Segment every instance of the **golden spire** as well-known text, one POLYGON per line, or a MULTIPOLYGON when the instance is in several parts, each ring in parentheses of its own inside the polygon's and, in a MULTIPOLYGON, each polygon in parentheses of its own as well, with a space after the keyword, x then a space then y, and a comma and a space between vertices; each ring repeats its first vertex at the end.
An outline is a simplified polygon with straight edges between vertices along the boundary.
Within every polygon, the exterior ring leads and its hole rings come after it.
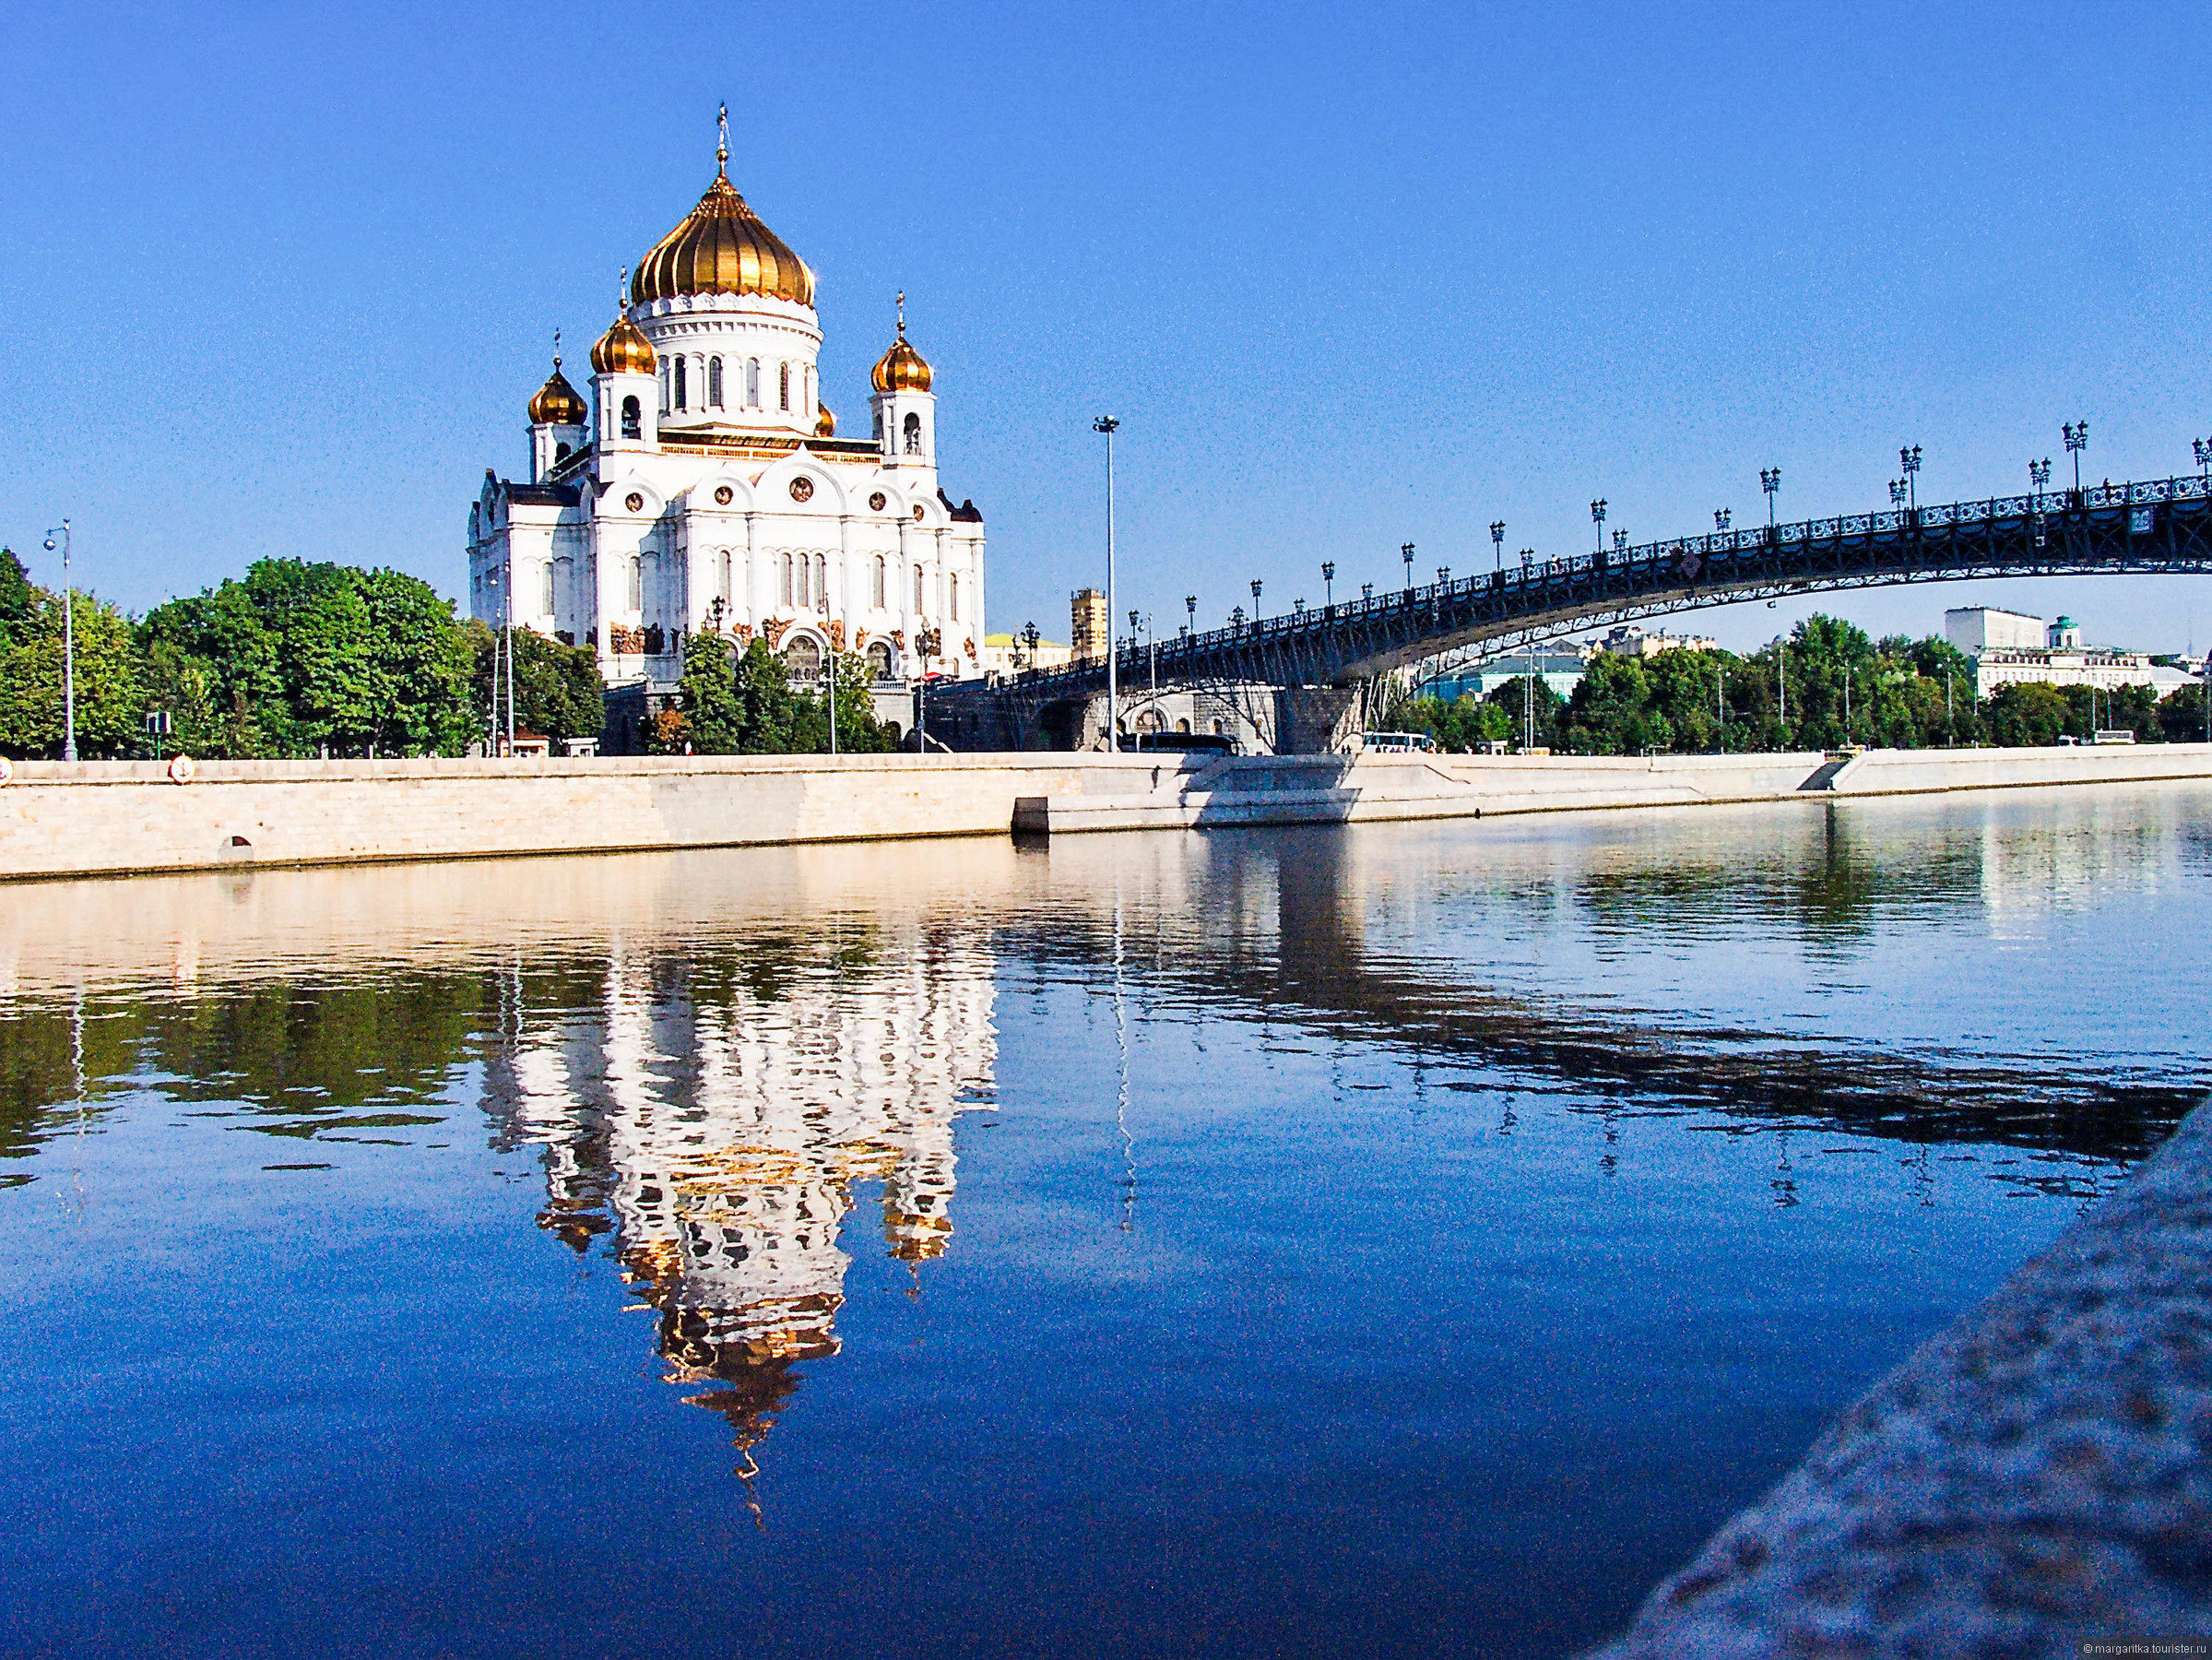
POLYGON ((728 133, 727 101, 720 104, 718 111, 718 145, 716 153, 718 176, 726 177, 728 154, 728 133))

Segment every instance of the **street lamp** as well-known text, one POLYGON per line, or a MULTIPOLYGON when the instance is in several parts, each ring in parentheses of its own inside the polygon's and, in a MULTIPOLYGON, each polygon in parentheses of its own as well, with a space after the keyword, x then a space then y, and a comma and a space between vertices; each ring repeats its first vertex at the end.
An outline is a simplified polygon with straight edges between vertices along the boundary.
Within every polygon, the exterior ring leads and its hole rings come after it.
POLYGON ((1732 519, 1732 510, 1725 508, 1714 510, 1714 519, 1716 533, 1728 531, 1731 527, 1732 519))
POLYGON ((1760 482, 1768 503, 1770 530, 1775 528, 1776 499, 1781 477, 1779 468, 1760 469, 1760 482))
POLYGON ((2046 542, 2043 493, 2049 483, 2052 471, 2052 460, 2047 457, 2040 461, 2030 460, 2029 468, 2034 497, 2034 521, 2036 546, 2042 547, 2046 542))
POLYGON ((1901 511, 1904 507, 1907 500, 1908 487, 1904 480, 1894 480, 1889 482, 1889 493, 1893 509, 1901 511))
POLYGON ((1094 430, 1106 438, 1106 612, 1108 626, 1106 733, 1110 749, 1118 743, 1118 653, 1112 640, 1110 620, 1116 607, 1114 497, 1114 435, 1120 423, 1117 418, 1104 415, 1094 419, 1094 430))
POLYGON ((1371 601, 1373 597, 1374 585, 1370 583, 1363 583, 1361 587, 1362 601, 1371 601))
POLYGON ((1038 646, 1041 635, 1037 625, 1032 619, 1022 633, 1028 649, 1027 667, 1034 671, 1037 667, 1038 646))
POLYGON ((1260 602, 1263 586, 1261 579, 1253 578, 1249 586, 1254 603, 1252 615, 1255 623, 1260 617, 1260 602))
POLYGON ((1909 494, 1909 504, 1911 511, 1917 513, 1917 474, 1921 468, 1922 447, 1915 445, 1899 448, 1900 466, 1906 477, 1909 494))
POLYGON ((1335 565, 1333 562, 1323 562, 1320 568, 1325 586, 1325 606, 1332 608, 1332 587, 1335 565))
POLYGON ((1437 573, 1438 585, 1443 586, 1449 585, 1449 566, 1439 566, 1437 573))
POLYGON ((1615 553, 1625 551, 1628 539, 1628 533, 1624 529, 1616 528, 1613 533, 1613 544, 1615 553))
POLYGON ((65 517, 61 526, 49 532, 44 541, 44 550, 51 553, 56 550, 55 535, 61 538, 59 550, 65 584, 65 739, 63 760, 73 763, 78 759, 76 739, 74 682, 73 589, 70 575, 71 535, 70 521, 65 517))
POLYGON ((1230 619, 1233 631, 1240 631, 1245 622, 1245 612, 1242 606, 1233 608, 1230 619))
POLYGON ((2073 456, 2076 493, 2077 500, 2081 490, 2080 468, 2080 456, 2086 445, 2088 428, 2086 420, 2079 422, 2063 423, 2062 431, 2065 446, 2073 456))
POLYGON ((1505 534, 1506 525, 1504 521, 1493 521, 1489 527, 1490 536, 1494 545, 1494 553, 1496 568, 1502 571, 1502 545, 1505 534))
POLYGON ((1186 605, 1189 629, 1192 634, 1196 634, 1195 622, 1195 613, 1198 601, 1196 595, 1186 595, 1186 605))
POLYGON ((2200 439, 2192 441, 2193 451, 2200 469, 2200 474, 2207 483, 2212 483, 2212 439, 2200 439))
POLYGON ((1600 498, 1591 502, 1590 505, 1591 514, 1597 531, 1597 549, 1602 552, 1603 549, 1603 524, 1607 515, 1608 504, 1605 499, 1600 498))

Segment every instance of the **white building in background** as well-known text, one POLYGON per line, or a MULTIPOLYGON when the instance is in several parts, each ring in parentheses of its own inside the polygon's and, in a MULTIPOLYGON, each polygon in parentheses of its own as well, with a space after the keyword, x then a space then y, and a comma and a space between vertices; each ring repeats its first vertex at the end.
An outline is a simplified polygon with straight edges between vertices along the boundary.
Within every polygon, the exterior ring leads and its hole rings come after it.
POLYGON ((814 272, 762 222, 727 180, 726 120, 716 178, 692 211, 641 259, 609 328, 592 350, 589 401, 566 379, 556 353, 550 376, 529 401, 527 475, 506 480, 489 469, 469 516, 470 614, 496 626, 507 619, 567 643, 592 645, 609 682, 676 681, 687 635, 717 631, 741 643, 759 636, 810 675, 832 645, 864 655, 881 679, 979 672, 985 631, 985 531, 972 501, 955 505, 940 486, 933 370, 906 338, 902 295, 895 338, 873 368, 869 436, 845 440, 818 382, 814 272))
POLYGON ((1602 648, 1613 655, 1647 658, 1667 650, 1707 652, 1717 648, 1718 642, 1711 637, 1646 631, 1634 623, 1614 627, 1602 642, 1602 648))
POLYGON ((1976 660, 1976 698, 1988 699, 2002 685, 2022 682, 2048 683, 2054 686, 2087 685, 2104 690, 2128 686, 2152 687, 2162 694, 2182 678, 2155 669, 2147 655, 2086 646, 2078 624, 2064 614, 2047 625, 2041 618, 1987 608, 1965 608, 1946 611, 1946 638, 1976 660))

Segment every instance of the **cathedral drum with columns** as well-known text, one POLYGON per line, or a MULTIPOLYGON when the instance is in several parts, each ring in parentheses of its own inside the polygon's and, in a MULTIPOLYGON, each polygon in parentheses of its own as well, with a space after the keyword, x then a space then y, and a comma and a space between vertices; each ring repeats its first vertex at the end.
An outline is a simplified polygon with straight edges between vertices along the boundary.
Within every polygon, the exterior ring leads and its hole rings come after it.
POLYGON ((592 645, 608 682, 666 686, 679 678, 687 636, 718 633, 740 646, 757 636, 784 656, 796 679, 814 680, 832 647, 860 656, 879 682, 977 673, 985 634, 983 523, 971 501, 955 506, 939 486, 932 370, 906 338, 902 295, 896 337, 872 370, 872 435, 842 440, 818 385, 814 272, 760 220, 727 179, 727 123, 716 178, 694 209, 639 262, 611 326, 592 349, 589 403, 563 375, 557 349, 551 375, 528 403, 529 465, 526 481, 487 476, 469 516, 470 612, 496 628, 508 622, 573 645, 592 645))

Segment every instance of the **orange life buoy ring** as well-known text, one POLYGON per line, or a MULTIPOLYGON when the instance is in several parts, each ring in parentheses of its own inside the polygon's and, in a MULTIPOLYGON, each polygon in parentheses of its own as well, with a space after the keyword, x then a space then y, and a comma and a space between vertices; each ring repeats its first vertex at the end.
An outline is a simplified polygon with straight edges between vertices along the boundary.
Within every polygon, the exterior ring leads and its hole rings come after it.
POLYGON ((181 785, 191 783, 196 773, 196 764, 189 754, 180 753, 172 759, 167 770, 168 777, 174 783, 181 785))

